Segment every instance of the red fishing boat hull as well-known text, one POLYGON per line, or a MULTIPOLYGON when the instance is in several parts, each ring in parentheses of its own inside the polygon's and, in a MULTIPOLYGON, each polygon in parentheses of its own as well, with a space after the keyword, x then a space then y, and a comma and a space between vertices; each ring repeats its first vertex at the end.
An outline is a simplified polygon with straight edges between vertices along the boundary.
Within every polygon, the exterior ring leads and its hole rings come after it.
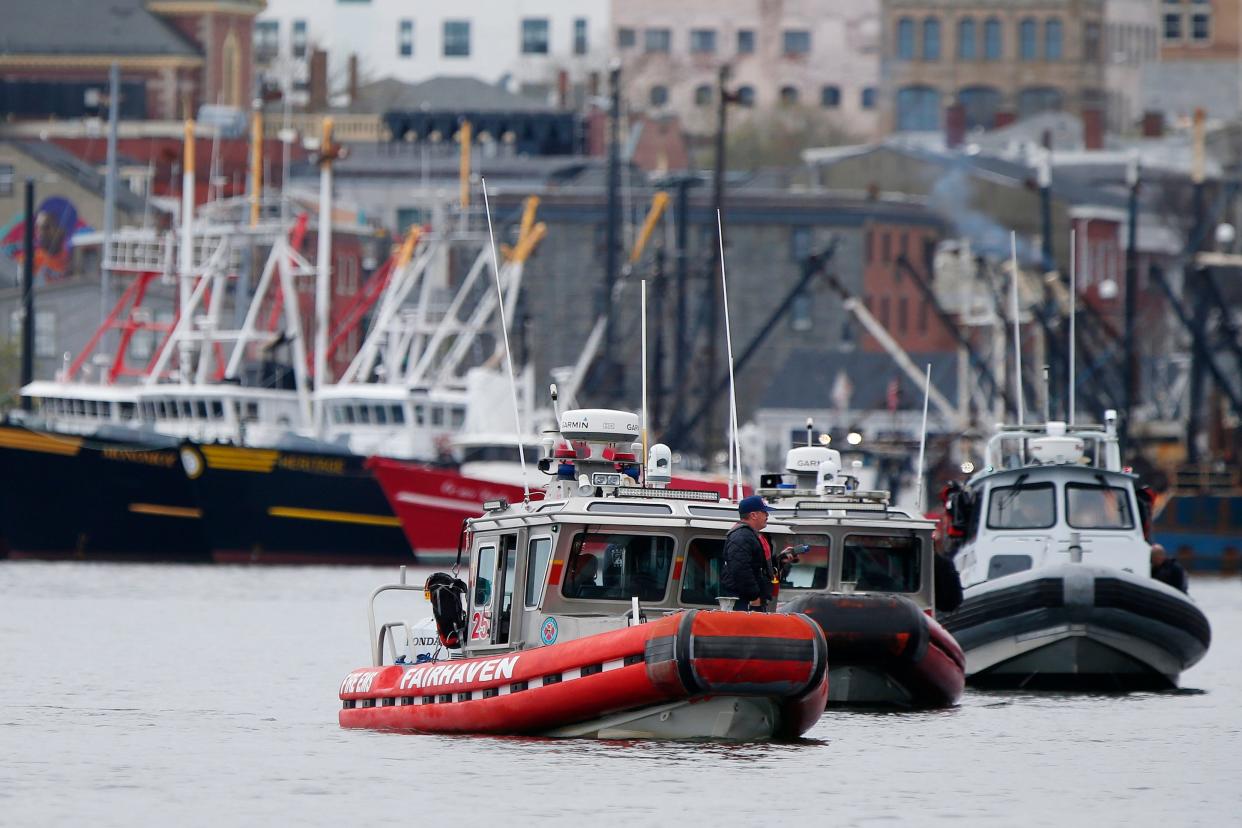
MULTIPOLYGON (((481 657, 415 665, 393 665, 355 670, 341 683, 339 725, 349 728, 373 728, 432 733, 567 735, 556 731, 611 716, 676 703, 707 704, 720 699, 760 699, 770 702, 775 713, 765 732, 768 737, 795 738, 810 729, 820 717, 828 695, 827 646, 819 627, 804 617, 691 610, 646 623, 539 648, 481 657)), ((709 737, 720 733, 704 732, 679 735, 709 737)))
POLYGON ((959 700, 965 685, 965 657, 961 646, 943 626, 907 597, 891 594, 848 594, 832 593, 800 596, 781 607, 782 612, 804 613, 820 626, 826 638, 832 658, 832 689, 828 705, 894 706, 926 709, 952 706, 959 700))

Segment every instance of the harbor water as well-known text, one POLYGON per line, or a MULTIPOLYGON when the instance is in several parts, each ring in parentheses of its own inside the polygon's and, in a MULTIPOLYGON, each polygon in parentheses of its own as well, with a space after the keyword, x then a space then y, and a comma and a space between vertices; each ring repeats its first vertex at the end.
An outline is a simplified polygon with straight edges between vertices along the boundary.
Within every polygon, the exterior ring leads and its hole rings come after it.
POLYGON ((392 821, 407 824, 674 825, 940 824, 965 825, 1237 825, 1242 806, 1242 663, 1237 656, 1242 627, 1242 580, 1194 579, 1190 590, 1213 624, 1214 643, 1204 661, 1183 676, 1181 691, 1115 696, 969 691, 956 709, 924 713, 828 712, 804 741, 781 744, 662 743, 426 736, 341 730, 337 725, 337 686, 349 670, 367 663, 366 600, 374 586, 395 579, 397 570, 0 562, 0 825, 344 825, 392 821))

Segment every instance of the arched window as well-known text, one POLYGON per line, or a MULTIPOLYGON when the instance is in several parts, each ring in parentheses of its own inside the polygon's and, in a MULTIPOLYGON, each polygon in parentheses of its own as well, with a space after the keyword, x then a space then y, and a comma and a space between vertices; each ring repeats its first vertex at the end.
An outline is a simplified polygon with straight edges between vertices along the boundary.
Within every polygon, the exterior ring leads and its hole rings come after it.
POLYGON ((1064 95, 1060 90, 1052 87, 1031 87, 1020 91, 1018 95, 1018 118, 1024 118, 1047 111, 1057 111, 1063 108, 1064 95))
POLYGON ((828 85, 821 88, 821 105, 826 108, 835 108, 839 106, 841 97, 840 88, 834 85, 828 85))
POLYGON ((667 105, 669 95, 667 86, 657 85, 651 88, 649 95, 649 99, 652 106, 660 107, 667 105))
POLYGON ((787 85, 780 88, 779 93, 779 101, 782 106, 792 106, 797 104, 799 99, 799 95, 797 87, 787 85))
POLYGON ((938 18, 928 17, 923 21, 922 38, 922 58, 926 61, 936 61, 940 59, 940 22, 938 18))
POLYGON ((1063 32, 1061 20, 1052 17, 1045 22, 1044 55, 1047 61, 1062 60, 1063 54, 1063 32))
POLYGON ((985 21, 984 28, 984 56, 986 60, 993 61, 1002 59, 1003 53, 1003 35, 1001 21, 997 18, 990 18, 985 21))
POLYGON ((223 44, 221 59, 221 81, 220 86, 221 98, 225 105, 236 107, 242 106, 241 69, 240 51, 234 33, 230 31, 223 44))
POLYGON ((940 93, 934 88, 923 86, 910 86, 898 90, 896 101, 897 131, 937 131, 940 127, 940 93))
POLYGON ((1037 22, 1031 18, 1025 18, 1019 22, 1019 58, 1024 61, 1038 60, 1037 31, 1037 22))
POLYGON ((959 59, 966 60, 974 60, 977 56, 977 36, 975 19, 967 17, 959 20, 957 30, 957 54, 959 59))
POLYGON ((713 87, 707 84, 703 84, 695 87, 694 98, 695 106, 707 106, 712 104, 714 98, 713 87))
POLYGON ((915 56, 915 24, 913 19, 908 17, 898 19, 897 28, 897 58, 905 60, 913 60, 915 56))
POLYGON ((753 106, 755 101, 755 96, 754 87, 745 85, 738 88, 735 92, 737 103, 743 106, 753 106))
POLYGON ((965 125, 967 129, 981 128, 990 129, 994 127, 996 115, 1002 105, 1003 98, 1001 92, 995 88, 984 86, 975 86, 961 89, 958 93, 958 100, 964 111, 965 125))

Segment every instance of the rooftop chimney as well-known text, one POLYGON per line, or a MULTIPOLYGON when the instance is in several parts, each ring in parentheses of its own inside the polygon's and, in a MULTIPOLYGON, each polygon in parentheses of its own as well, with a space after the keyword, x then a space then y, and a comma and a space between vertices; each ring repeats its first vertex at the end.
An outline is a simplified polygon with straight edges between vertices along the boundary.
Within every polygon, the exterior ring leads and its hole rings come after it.
POLYGON ((326 51, 319 49, 315 49, 311 56, 309 74, 309 106, 311 111, 326 111, 328 104, 328 85, 327 72, 328 64, 326 51))
POLYGON ((1164 120, 1163 113, 1156 111, 1148 111, 1143 113, 1142 124, 1142 136, 1146 138, 1159 138, 1164 136, 1164 120))
POLYGON ((945 136, 946 146, 951 149, 961 146, 965 142, 966 128, 966 115, 964 106, 959 102, 946 107, 945 122, 945 136))
POLYGON ((1082 114, 1084 148, 1088 150, 1099 150, 1104 148, 1104 130, 1103 113, 1099 108, 1092 107, 1083 109, 1082 114))
POLYGON ((358 58, 356 52, 349 55, 348 66, 348 87, 349 101, 352 106, 358 101, 359 87, 358 58))

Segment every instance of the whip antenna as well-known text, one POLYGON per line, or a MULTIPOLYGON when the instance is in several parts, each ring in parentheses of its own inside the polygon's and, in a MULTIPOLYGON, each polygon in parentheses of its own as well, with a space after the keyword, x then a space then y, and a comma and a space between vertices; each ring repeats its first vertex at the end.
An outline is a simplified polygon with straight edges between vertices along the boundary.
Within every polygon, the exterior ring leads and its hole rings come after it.
POLYGON ((1071 229, 1070 252, 1070 286, 1069 309, 1069 378, 1067 419, 1069 427, 1073 427, 1075 418, 1076 400, 1076 364, 1075 355, 1076 295, 1076 264, 1077 260, 1076 243, 1076 230, 1071 229))
POLYGON ((515 435, 523 481, 524 502, 529 502, 530 498, 529 482, 527 476, 524 449, 522 442, 523 431, 517 396, 517 390, 511 352, 508 339, 504 297, 500 277, 500 269, 497 256, 489 202, 485 178, 480 177, 484 198, 486 216, 498 298, 498 311, 500 318, 505 349, 506 364, 510 382, 511 394, 517 434, 515 435))
POLYGON ((922 426, 917 467, 916 490, 916 508, 920 514, 924 513, 923 501, 925 448, 927 437, 928 404, 930 391, 930 377, 931 365, 929 362, 926 367, 925 388, 922 417, 922 426))
POLYGON ((1011 249, 1012 277, 1011 288, 1015 354, 1015 377, 1018 426, 1022 427, 1024 423, 1024 409, 1020 331, 1018 282, 1019 274, 1016 247, 1016 232, 1011 231, 1011 249))
POLYGON ((721 212, 717 208, 718 239, 720 250, 722 294, 724 309, 724 316, 729 372, 730 398, 730 494, 735 500, 738 496, 740 485, 737 479, 740 475, 740 457, 738 441, 738 428, 733 354, 732 350, 724 250, 721 212))
POLYGON ((642 453, 643 483, 646 484, 646 466, 648 455, 648 382, 647 333, 647 289, 646 280, 642 279, 640 284, 641 290, 641 357, 642 363, 641 372, 642 416, 642 453))

